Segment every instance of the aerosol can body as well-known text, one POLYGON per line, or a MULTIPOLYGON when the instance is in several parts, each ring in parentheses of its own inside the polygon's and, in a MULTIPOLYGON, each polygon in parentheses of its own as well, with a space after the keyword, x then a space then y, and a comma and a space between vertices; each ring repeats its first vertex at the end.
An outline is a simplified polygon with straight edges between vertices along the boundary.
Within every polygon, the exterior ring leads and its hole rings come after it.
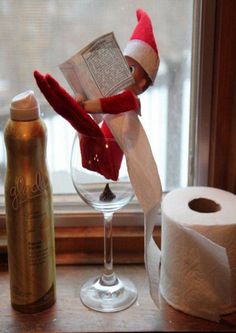
POLYGON ((55 261, 54 228, 51 187, 46 162, 46 144, 47 140, 45 124, 39 116, 39 107, 33 91, 27 91, 14 97, 11 104, 10 117, 5 127, 4 136, 7 154, 7 167, 5 179, 5 190, 6 220, 8 243, 8 258, 10 278, 11 300, 12 305, 16 310, 27 313, 34 313, 50 307, 55 301, 55 261))

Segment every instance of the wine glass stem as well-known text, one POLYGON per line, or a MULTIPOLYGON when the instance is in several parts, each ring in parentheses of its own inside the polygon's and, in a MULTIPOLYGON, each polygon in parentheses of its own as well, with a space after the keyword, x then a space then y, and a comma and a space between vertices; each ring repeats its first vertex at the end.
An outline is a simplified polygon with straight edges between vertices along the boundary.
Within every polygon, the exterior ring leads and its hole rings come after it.
POLYGON ((106 213, 108 212, 104 213, 104 272, 102 278, 102 282, 106 285, 112 285, 116 282, 116 277, 113 270, 113 251, 112 230, 112 223, 113 213, 106 213))

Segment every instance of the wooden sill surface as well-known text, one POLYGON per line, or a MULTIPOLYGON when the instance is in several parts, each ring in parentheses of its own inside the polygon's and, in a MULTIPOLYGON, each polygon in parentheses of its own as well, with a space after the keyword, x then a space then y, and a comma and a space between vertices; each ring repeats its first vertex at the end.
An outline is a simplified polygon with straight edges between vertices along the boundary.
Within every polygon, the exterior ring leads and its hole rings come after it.
MULTIPOLYGON (((74 265, 79 264, 95 264, 95 265, 103 263, 103 258, 104 246, 103 225, 98 226, 88 226, 84 227, 80 226, 74 227, 55 227, 56 260, 58 265, 65 265, 70 264, 74 265)), ((113 242, 114 262, 120 264, 143 264, 144 260, 144 230, 143 226, 119 226, 113 225, 113 242)), ((7 237, 5 228, 0 228, 0 262, 5 262, 7 265, 7 237)), ((152 233, 157 244, 160 249, 161 243, 161 229, 158 225, 152 233)))
POLYGON ((236 314, 229 315, 224 317, 219 324, 187 315, 174 309, 161 300, 160 309, 156 308, 149 295, 147 280, 143 265, 116 265, 115 270, 118 274, 130 277, 136 285, 139 293, 139 297, 135 304, 125 311, 114 313, 99 313, 88 309, 82 305, 79 296, 79 291, 82 284, 89 278, 100 274, 102 270, 102 266, 86 265, 88 266, 79 265, 75 266, 57 266, 57 301, 55 305, 46 311, 32 315, 21 314, 11 308, 9 297, 9 276, 6 268, 0 269, 0 332, 7 332, 11 333, 20 332, 39 332, 43 333, 50 332, 135 332, 192 331, 236 331, 236 314))

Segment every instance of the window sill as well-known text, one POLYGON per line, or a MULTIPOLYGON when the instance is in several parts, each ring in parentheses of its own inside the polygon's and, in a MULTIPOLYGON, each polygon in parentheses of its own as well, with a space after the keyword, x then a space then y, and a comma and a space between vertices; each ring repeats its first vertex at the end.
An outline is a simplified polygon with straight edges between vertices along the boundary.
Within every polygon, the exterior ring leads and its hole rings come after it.
POLYGON ((7 331, 16 332, 85 332, 135 332, 145 331, 149 332, 164 331, 235 331, 236 327, 236 314, 225 316, 223 320, 218 324, 190 316, 174 309, 161 300, 160 305, 160 310, 156 308, 149 295, 147 279, 143 265, 115 266, 115 270, 119 274, 130 277, 136 285, 139 293, 139 297, 135 304, 125 311, 107 314, 96 312, 88 309, 82 305, 79 296, 79 291, 82 284, 90 277, 101 274, 102 266, 83 266, 57 266, 57 301, 55 305, 46 311, 32 315, 27 315, 16 312, 11 308, 9 292, 9 276, 5 269, 0 270, 0 293, 1 297, 0 316, 1 328, 3 332, 7 331))
MULTIPOLYGON (((57 264, 103 264, 103 228, 102 224, 100 226, 84 227, 55 227, 56 259, 57 264)), ((113 230, 113 244, 114 264, 139 264, 144 262, 144 230, 143 226, 123 226, 121 227, 114 225, 113 230)), ((6 264, 7 262, 7 243, 6 230, 0 228, 0 261, 6 264)), ((154 239, 160 248, 161 243, 161 228, 157 226, 154 231, 154 239)))
MULTIPOLYGON (((77 195, 55 196, 54 201, 55 230, 56 256, 57 264, 99 264, 103 262, 103 218, 101 213, 91 209, 80 200, 77 195)), ((131 263, 139 264, 144 262, 144 227, 143 223, 144 217, 143 213, 137 201, 133 202, 114 214, 113 223, 113 234, 114 262, 124 264, 131 263)), ((7 239, 6 234, 4 204, 2 197, 0 203, 0 261, 7 263, 7 239)), ((160 247, 161 228, 157 225, 153 234, 156 242, 160 247)))

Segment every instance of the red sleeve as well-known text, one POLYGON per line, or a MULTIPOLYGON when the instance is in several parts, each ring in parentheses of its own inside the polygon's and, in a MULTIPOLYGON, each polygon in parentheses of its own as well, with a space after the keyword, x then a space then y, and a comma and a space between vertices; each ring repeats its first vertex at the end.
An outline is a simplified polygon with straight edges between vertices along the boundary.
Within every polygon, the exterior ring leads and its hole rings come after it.
POLYGON ((132 110, 139 112, 140 106, 139 100, 133 92, 129 90, 127 90, 119 94, 113 96, 101 98, 100 100, 103 113, 115 114, 132 110))

